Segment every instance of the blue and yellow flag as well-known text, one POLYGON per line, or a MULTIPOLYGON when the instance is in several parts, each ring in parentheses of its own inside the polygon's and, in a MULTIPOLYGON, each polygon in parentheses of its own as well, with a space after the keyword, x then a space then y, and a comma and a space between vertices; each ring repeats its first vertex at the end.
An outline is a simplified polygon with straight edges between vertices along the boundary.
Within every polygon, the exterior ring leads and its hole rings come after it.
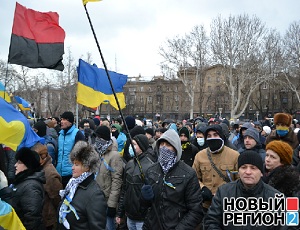
POLYGON ((18 104, 19 108, 23 111, 30 110, 30 103, 23 99, 23 98, 16 96, 14 96, 15 99, 18 104))
POLYGON ((40 138, 33 130, 30 125, 26 117, 20 112, 14 108, 11 104, 7 103, 4 99, 0 98, 0 143, 4 144, 11 148, 15 151, 22 147, 31 147, 38 142, 44 143, 44 138, 40 138))
MULTIPOLYGON (((111 87, 108 78, 104 69, 99 68, 94 64, 93 66, 79 59, 79 65, 77 69, 78 75, 77 99, 77 103, 78 103, 91 108, 98 107, 102 103, 107 100, 108 100, 111 105, 118 110, 117 102, 116 101, 111 87)), ((125 98, 123 91, 123 86, 126 84, 128 76, 111 71, 109 73, 121 110, 126 107, 125 98)))
POLYGON ((98 2, 102 0, 82 0, 83 4, 84 5, 85 5, 89 2, 98 2))
POLYGON ((4 229, 13 229, 26 230, 19 218, 15 211, 9 204, 4 201, 3 202, 0 198, 0 226, 4 229))
POLYGON ((11 102, 11 99, 6 90, 3 84, 0 82, 0 97, 4 98, 7 102, 11 102))

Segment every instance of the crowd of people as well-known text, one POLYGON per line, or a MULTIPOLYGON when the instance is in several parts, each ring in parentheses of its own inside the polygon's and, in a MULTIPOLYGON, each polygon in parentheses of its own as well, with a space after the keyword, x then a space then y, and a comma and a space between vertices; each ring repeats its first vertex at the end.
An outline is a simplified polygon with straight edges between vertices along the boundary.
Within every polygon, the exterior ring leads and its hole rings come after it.
POLYGON ((268 201, 276 196, 300 198, 300 124, 294 124, 292 116, 286 113, 275 113, 273 125, 268 121, 230 122, 226 119, 212 118, 208 120, 197 118, 191 121, 166 119, 152 124, 137 120, 132 116, 126 116, 124 121, 120 118, 110 120, 101 119, 97 116, 80 120, 76 128, 73 112, 66 111, 61 116, 44 119, 34 122, 30 119, 31 127, 45 142, 21 148, 15 152, 7 146, 0 145, 0 229, 104 229, 108 230, 125 229, 133 230, 150 229, 164 230, 175 229, 190 230, 203 229, 299 229, 299 220, 293 225, 284 224, 268 226, 254 224, 249 220, 241 225, 233 221, 225 224, 226 211, 223 205, 224 199, 253 198, 268 201))

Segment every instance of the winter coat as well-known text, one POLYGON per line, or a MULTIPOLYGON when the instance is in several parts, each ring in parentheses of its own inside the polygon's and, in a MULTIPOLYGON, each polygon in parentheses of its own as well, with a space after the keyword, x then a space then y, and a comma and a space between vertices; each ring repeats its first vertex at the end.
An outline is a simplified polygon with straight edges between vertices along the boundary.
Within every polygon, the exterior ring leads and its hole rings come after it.
POLYGON ((48 155, 43 165, 43 169, 45 173, 46 183, 44 184, 45 196, 45 200, 43 208, 43 218, 44 224, 46 227, 54 225, 57 221, 56 215, 58 206, 61 199, 60 194, 59 196, 59 191, 63 189, 63 187, 61 181, 61 176, 60 176, 51 162, 52 160, 50 156, 48 155))
POLYGON ((166 140, 176 149, 177 157, 177 162, 165 175, 159 162, 156 163, 149 167, 145 175, 148 182, 152 187, 154 194, 154 200, 151 202, 146 202, 141 197, 141 207, 143 211, 146 207, 150 207, 144 222, 143 229, 161 229, 160 224, 161 222, 163 230, 176 229, 180 230, 193 229, 203 220, 202 201, 202 197, 200 188, 195 171, 189 166, 180 160, 182 153, 181 145, 177 133, 172 130, 168 130, 158 140, 156 144, 156 148, 159 146, 161 141, 166 140))
POLYGON ((97 182, 103 191, 106 199, 108 207, 115 208, 117 207, 118 202, 122 184, 123 166, 123 162, 119 153, 118 152, 118 148, 117 143, 114 139, 111 146, 109 146, 107 150, 101 157, 100 169, 96 179, 97 182))
MULTIPOLYGON (((175 228, 179 230, 193 229, 201 222, 203 217, 202 206, 202 197, 200 187, 194 170, 183 162, 179 161, 173 166, 165 176, 159 163, 159 162, 156 163, 149 168, 146 173, 146 177, 150 185, 152 186, 154 194, 154 201, 147 204, 151 206, 145 219, 143 229, 160 229, 158 217, 164 230, 175 229, 175 228), (175 188, 172 188, 166 185, 165 182, 172 184, 175 188)), ((142 202, 142 206, 146 204, 142 202)))
POLYGON ((263 181, 265 182, 284 194, 285 196, 290 197, 295 196, 299 197, 300 195, 300 175, 298 171, 293 167, 289 165, 285 165, 283 166, 279 166, 270 172, 267 172, 266 168, 264 166, 263 181))
POLYGON ((42 213, 44 201, 44 190, 43 185, 45 182, 45 175, 44 171, 36 172, 35 171, 32 175, 28 170, 24 170, 26 171, 21 172, 16 175, 15 182, 13 185, 12 206, 15 210, 20 219, 27 230, 38 230, 43 229, 42 213))
POLYGON ((181 160, 191 167, 192 167, 194 160, 195 156, 198 152, 198 148, 192 144, 190 143, 192 142, 185 142, 187 143, 182 143, 182 153, 181 160))
POLYGON ((267 201, 269 197, 275 197, 275 194, 280 192, 272 187, 266 184, 261 180, 258 183, 253 189, 246 190, 240 180, 238 180, 233 182, 225 184, 219 187, 213 199, 212 198, 212 203, 205 218, 205 229, 208 230, 228 229, 229 230, 236 229, 241 230, 256 229, 260 230, 271 229, 288 229, 287 226, 251 226, 248 222, 248 225, 244 226, 233 226, 231 221, 227 226, 223 226, 223 199, 226 197, 230 199, 231 197, 235 198, 242 197, 246 198, 250 197, 263 198, 264 201, 267 201))
POLYGON ((281 140, 289 144, 293 149, 297 148, 299 144, 298 141, 297 136, 290 127, 287 135, 283 137, 278 136, 276 132, 276 130, 272 130, 270 134, 267 138, 266 141, 266 145, 273 140, 281 140))
MULTIPOLYGON (((66 217, 69 224, 72 230, 105 230, 106 222, 106 214, 107 206, 105 198, 103 193, 100 187, 94 179, 94 174, 92 174, 82 182, 78 186, 74 196, 71 203, 80 218, 77 220, 73 212, 68 213, 66 217)), ((59 224, 57 229, 66 229, 63 224, 59 224)), ((59 210, 61 203, 58 209, 59 210)))
MULTIPOLYGON (((137 162, 135 158, 129 161, 126 165, 124 172, 123 184, 118 207, 118 216, 123 218, 126 212, 126 216, 133 220, 143 221, 147 213, 140 211, 140 203, 141 189, 144 183, 143 178, 142 180, 140 169, 137 162)), ((154 164, 149 155, 145 153, 140 154, 138 157, 144 175, 150 166, 154 164)))
MULTIPOLYGON (((210 161, 207 155, 208 148, 201 151, 196 155, 193 166, 196 172, 201 188, 205 186, 214 194, 217 190, 218 187, 226 183, 218 174, 212 166, 210 161)), ((224 176, 228 177, 228 170, 231 172, 238 170, 237 160, 239 156, 238 152, 225 146, 224 146, 223 150, 218 153, 211 154, 213 162, 222 173, 224 176)), ((209 208, 211 201, 204 201, 202 207, 209 208)), ((237 174, 230 173, 231 179, 234 180, 238 178, 237 174)))

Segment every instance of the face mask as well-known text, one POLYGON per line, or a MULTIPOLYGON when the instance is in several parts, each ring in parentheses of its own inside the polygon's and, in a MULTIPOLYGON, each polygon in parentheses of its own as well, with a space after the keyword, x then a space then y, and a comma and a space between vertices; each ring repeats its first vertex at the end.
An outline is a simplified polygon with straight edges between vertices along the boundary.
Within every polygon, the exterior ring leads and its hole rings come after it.
POLYGON ((129 147, 129 153, 131 157, 135 157, 134 151, 131 145, 129 147))
POLYGON ((276 130, 276 133, 281 137, 286 136, 288 134, 288 130, 276 130))
POLYGON ((165 174, 169 171, 169 170, 176 162, 177 157, 176 153, 165 146, 161 147, 159 149, 158 163, 159 162, 165 174))
POLYGON ((205 139, 203 138, 197 138, 197 142, 199 146, 203 146, 205 142, 205 139))
POLYGON ((224 140, 220 138, 208 138, 207 137, 206 142, 211 152, 212 153, 216 153, 218 152, 223 148, 224 144, 224 140))

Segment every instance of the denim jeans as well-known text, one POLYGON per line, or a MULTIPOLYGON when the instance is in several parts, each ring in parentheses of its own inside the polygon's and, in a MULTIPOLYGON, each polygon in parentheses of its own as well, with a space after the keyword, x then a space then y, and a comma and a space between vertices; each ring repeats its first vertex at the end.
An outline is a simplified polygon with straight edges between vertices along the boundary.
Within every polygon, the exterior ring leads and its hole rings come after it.
POLYGON ((139 221, 131 220, 131 219, 127 217, 127 226, 129 230, 142 230, 143 222, 144 221, 139 221))
POLYGON ((116 230, 116 228, 115 217, 108 217, 107 215, 106 226, 106 230, 116 230))

